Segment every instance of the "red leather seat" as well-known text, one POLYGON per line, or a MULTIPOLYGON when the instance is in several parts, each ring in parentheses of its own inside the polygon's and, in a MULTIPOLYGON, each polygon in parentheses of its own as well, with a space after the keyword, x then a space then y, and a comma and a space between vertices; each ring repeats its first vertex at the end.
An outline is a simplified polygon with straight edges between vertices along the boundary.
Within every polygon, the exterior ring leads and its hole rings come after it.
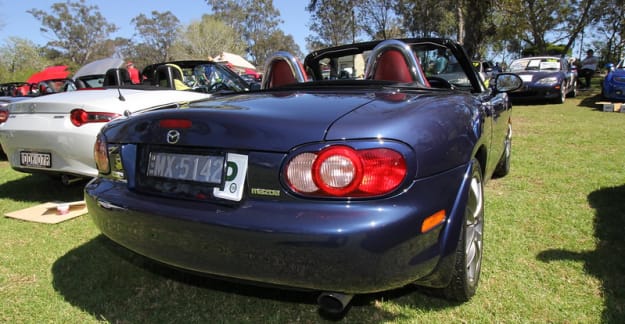
POLYGON ((415 81, 412 76, 410 69, 403 55, 400 51, 393 49, 389 49, 382 53, 378 59, 375 68, 373 79, 376 80, 382 80, 406 83, 410 83, 415 81))
POLYGON ((269 88, 278 87, 288 84, 298 83, 295 76, 288 63, 284 60, 276 60, 272 63, 272 67, 269 84, 269 88))

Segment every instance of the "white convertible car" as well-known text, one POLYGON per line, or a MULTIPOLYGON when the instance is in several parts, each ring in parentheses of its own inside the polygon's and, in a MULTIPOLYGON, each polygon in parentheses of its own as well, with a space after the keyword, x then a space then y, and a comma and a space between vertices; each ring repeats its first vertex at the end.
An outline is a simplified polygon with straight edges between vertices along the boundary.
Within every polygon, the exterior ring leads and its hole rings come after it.
POLYGON ((124 60, 112 58, 89 63, 77 72, 74 79, 75 88, 67 90, 76 90, 35 97, 12 103, 4 108, 0 108, 0 145, 4 150, 12 168, 18 171, 29 173, 46 173, 53 176, 60 176, 62 181, 67 184, 83 178, 90 178, 97 175, 93 154, 93 148, 98 132, 105 123, 126 114, 130 114, 157 107, 173 107, 183 105, 188 102, 208 98, 216 93, 249 91, 252 87, 232 71, 222 64, 210 61, 180 61, 156 64, 146 67, 142 73, 145 79, 141 84, 132 84, 127 69, 120 67, 124 60))
POLYGON ((12 168, 18 171, 29 173, 46 173, 53 176, 60 176, 62 181, 68 184, 80 179, 97 176, 93 154, 93 149, 96 137, 100 129, 106 122, 129 113, 133 113, 156 106, 183 106, 186 102, 208 98, 211 94, 189 91, 167 90, 160 89, 154 90, 119 88, 97 89, 66 92, 32 98, 10 104, 7 108, 3 108, 0 117, 0 143, 6 154, 12 168))

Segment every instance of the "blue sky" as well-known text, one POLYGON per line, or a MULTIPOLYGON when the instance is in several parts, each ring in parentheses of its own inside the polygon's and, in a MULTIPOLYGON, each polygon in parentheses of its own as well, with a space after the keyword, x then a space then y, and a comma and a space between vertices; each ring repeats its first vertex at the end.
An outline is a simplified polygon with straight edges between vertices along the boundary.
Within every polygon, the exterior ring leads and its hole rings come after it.
MULTIPOLYGON (((209 7, 204 0, 119 0, 87 0, 86 5, 97 5, 101 13, 109 22, 117 25, 120 29, 110 37, 131 37, 135 30, 130 23, 131 19, 142 13, 150 16, 151 11, 155 10, 161 12, 170 11, 185 25, 195 20, 199 20, 203 14, 209 13, 209 7)), ((39 30, 41 23, 25 11, 35 8, 46 10, 50 9, 52 4, 67 0, 0 0, 0 21, 2 25, 0 29, 0 43, 4 43, 10 36, 16 36, 30 40, 39 45, 43 45, 49 40, 39 30)), ((284 23, 281 27, 285 34, 291 34, 302 52, 306 53, 305 38, 308 34, 309 15, 304 9, 309 0, 274 0, 274 6, 279 10, 284 23)))

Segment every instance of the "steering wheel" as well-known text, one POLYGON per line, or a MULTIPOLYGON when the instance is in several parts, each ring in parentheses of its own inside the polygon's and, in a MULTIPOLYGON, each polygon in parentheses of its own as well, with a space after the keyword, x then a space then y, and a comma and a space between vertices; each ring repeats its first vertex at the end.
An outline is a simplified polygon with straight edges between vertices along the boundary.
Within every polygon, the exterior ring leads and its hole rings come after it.
POLYGON ((438 88, 450 89, 454 89, 454 86, 447 80, 443 78, 435 76, 431 76, 427 77, 429 84, 430 82, 431 87, 438 88))

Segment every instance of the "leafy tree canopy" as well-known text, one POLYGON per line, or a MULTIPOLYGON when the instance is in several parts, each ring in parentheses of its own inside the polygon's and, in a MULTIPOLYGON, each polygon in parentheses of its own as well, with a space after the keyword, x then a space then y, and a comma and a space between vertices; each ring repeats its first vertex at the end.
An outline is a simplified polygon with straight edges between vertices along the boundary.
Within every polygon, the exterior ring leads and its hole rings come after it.
POLYGON ((118 30, 118 27, 114 24, 108 23, 99 11, 98 7, 94 5, 90 6, 85 5, 85 0, 74 1, 68 0, 66 2, 54 3, 49 10, 31 9, 27 11, 35 18, 40 21, 42 25, 40 29, 42 32, 50 35, 52 40, 47 43, 47 46, 57 49, 60 53, 76 65, 80 66, 91 61, 99 44, 107 40, 110 34, 118 30))
MULTIPOLYGON (((207 4, 211 7, 215 17, 224 21, 227 25, 232 26, 239 36, 247 45, 247 55, 255 66, 262 66, 272 49, 282 45, 276 43, 270 42, 271 39, 284 40, 280 35, 284 33, 277 28, 283 22, 280 18, 280 12, 273 5, 273 0, 206 0, 207 4)), ((297 52, 300 50, 294 42, 290 42, 290 51, 297 52)))
POLYGON ((244 56, 247 45, 237 36, 237 32, 230 26, 226 24, 212 15, 205 14, 200 21, 195 21, 179 32, 179 36, 172 46, 172 57, 176 59, 206 59, 217 56, 222 52, 229 52, 244 56))
POLYGON ((131 23, 135 25, 136 32, 134 36, 138 37, 140 46, 151 50, 139 54, 146 55, 147 59, 152 60, 153 63, 158 62, 170 61, 170 49, 178 35, 178 29, 180 26, 180 21, 174 14, 169 11, 164 12, 152 11, 150 17, 141 14, 132 19, 131 23))

